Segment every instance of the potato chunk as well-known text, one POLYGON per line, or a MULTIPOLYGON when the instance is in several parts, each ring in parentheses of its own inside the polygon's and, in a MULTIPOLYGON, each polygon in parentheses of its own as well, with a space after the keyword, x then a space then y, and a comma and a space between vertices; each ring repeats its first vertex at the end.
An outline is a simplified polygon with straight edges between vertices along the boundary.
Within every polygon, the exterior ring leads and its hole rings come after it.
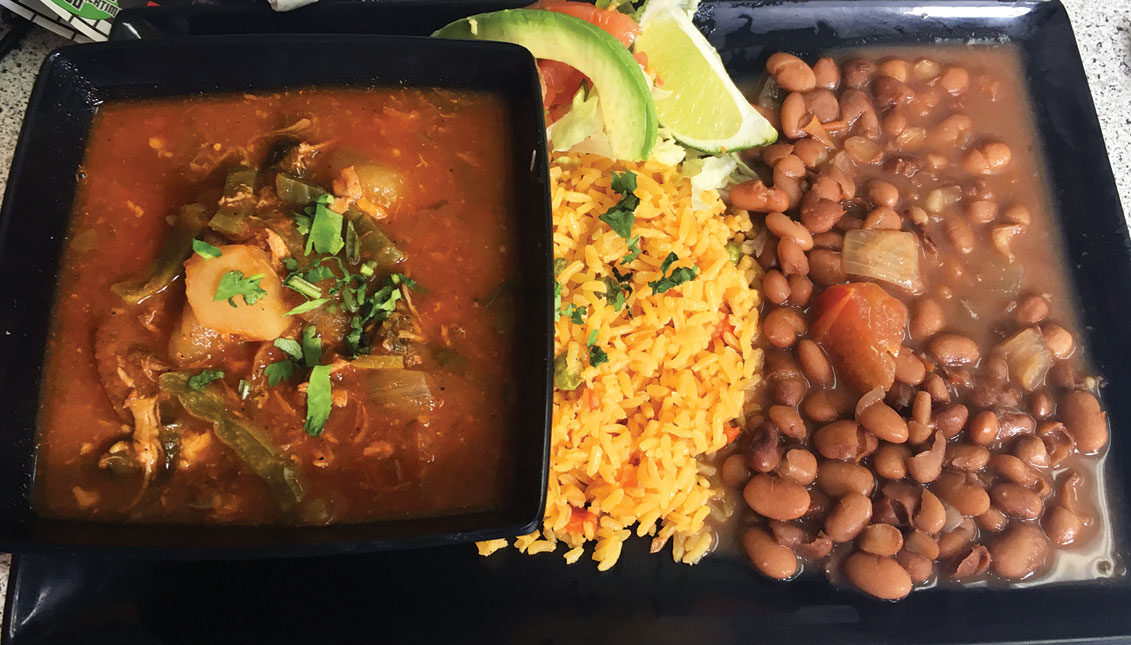
POLYGON ((283 315, 290 309, 282 297, 283 285, 270 263, 268 255, 261 249, 248 245, 228 245, 220 247, 221 257, 208 259, 195 255, 185 262, 186 274, 186 297, 199 323, 220 333, 231 334, 249 340, 271 340, 282 335, 291 324, 291 320, 283 315), (247 305, 240 296, 233 299, 237 306, 233 307, 225 300, 213 300, 222 276, 231 271, 240 271, 246 276, 262 274, 259 286, 267 293, 253 305, 247 305))

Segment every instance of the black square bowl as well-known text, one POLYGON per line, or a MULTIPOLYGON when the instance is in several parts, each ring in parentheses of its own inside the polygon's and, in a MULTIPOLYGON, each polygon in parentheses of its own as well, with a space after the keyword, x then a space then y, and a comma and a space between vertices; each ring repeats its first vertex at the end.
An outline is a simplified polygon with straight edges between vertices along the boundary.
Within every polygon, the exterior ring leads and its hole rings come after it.
POLYGON ((525 49, 508 44, 463 42, 387 36, 249 36, 243 35, 73 46, 61 49, 46 59, 33 91, 15 155, 0 220, 0 405, 5 421, 0 427, 0 550, 16 552, 80 551, 93 554, 185 559, 281 557, 374 551, 476 540, 528 533, 541 521, 545 503, 549 443, 553 341, 550 244, 551 220, 545 134, 540 89, 533 59, 525 49), (494 511, 321 527, 203 527, 103 524, 47 519, 32 512, 29 502, 35 468, 36 428, 43 356, 50 326, 59 263, 69 224, 77 176, 93 114, 106 101, 308 87, 412 86, 488 90, 505 97, 511 124, 514 205, 521 271, 514 341, 515 419, 511 434, 511 492, 494 511))

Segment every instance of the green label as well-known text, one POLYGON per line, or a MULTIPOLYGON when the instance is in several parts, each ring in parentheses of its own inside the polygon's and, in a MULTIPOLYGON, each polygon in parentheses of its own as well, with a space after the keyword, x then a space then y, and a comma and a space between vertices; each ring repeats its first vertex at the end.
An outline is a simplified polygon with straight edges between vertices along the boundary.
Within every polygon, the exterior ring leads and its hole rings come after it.
POLYGON ((120 9, 116 0, 51 0, 55 4, 80 17, 93 20, 111 19, 117 15, 120 9))

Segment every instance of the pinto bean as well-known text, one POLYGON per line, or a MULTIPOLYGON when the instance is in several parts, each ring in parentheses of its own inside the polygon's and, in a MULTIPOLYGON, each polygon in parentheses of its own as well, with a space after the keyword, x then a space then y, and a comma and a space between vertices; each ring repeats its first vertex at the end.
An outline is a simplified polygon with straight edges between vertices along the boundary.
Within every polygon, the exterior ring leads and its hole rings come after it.
POLYGON ((1075 340, 1070 332, 1058 325, 1052 324, 1047 324, 1041 327, 1041 331, 1044 341, 1050 352, 1056 359, 1062 360, 1071 356, 1075 348, 1075 340))
POLYGON ((926 367, 922 361, 908 348, 904 347, 896 359, 895 379, 900 382, 915 386, 923 382, 926 376, 926 367))
POLYGON ((856 551, 847 557, 843 566, 844 573, 849 582, 862 591, 877 598, 888 600, 897 600, 906 596, 911 591, 912 581, 907 571, 894 559, 860 551, 856 551))
POLYGON ((781 271, 786 275, 807 275, 810 270, 808 259, 803 249, 795 242, 790 238, 783 238, 779 240, 777 247, 777 255, 779 260, 781 271))
POLYGON ((938 542, 939 548, 939 558, 944 560, 952 558, 968 547, 972 542, 974 538, 976 530, 975 524, 968 518, 964 518, 958 526, 951 530, 942 534, 939 538, 938 542))
POLYGON ((946 439, 942 432, 936 432, 932 446, 927 450, 910 457, 906 462, 909 474, 917 481, 921 483, 928 483, 936 480, 941 473, 946 449, 946 439))
POLYGON ((927 375, 922 385, 924 389, 930 396, 932 402, 941 404, 950 402, 950 394, 948 386, 945 380, 938 373, 932 373, 927 375))
POLYGON ((885 206, 879 206, 868 213, 863 222, 862 228, 872 230, 899 230, 902 226, 902 220, 898 213, 892 208, 885 206))
POLYGON ((965 579, 980 576, 988 570, 991 562, 990 550, 981 545, 973 545, 958 555, 957 561, 950 572, 950 577, 954 579, 965 579))
POLYGON ((933 425, 948 439, 955 437, 962 431, 966 424, 968 416, 968 410, 965 405, 956 403, 948 406, 944 408, 934 415, 933 420, 933 425))
POLYGON ((998 576, 1008 579, 1021 579, 1031 574, 1043 565, 1048 555, 1048 540, 1037 525, 1016 522, 988 545, 992 559, 991 570, 998 576))
POLYGON ((919 508, 913 513, 912 522, 915 528, 929 534, 937 534, 943 527, 946 520, 946 510, 939 498, 927 489, 922 489, 919 508))
POLYGON ((966 444, 948 444, 945 462, 947 466, 961 470, 976 471, 983 469, 986 465, 990 457, 990 451, 981 446, 966 444))
POLYGON ((840 252, 824 249, 815 249, 809 254, 810 268, 809 277, 814 283, 824 286, 831 286, 845 282, 847 277, 843 270, 842 260, 840 252))
POLYGON ((795 377, 777 379, 770 381, 770 397, 772 401, 779 404, 791 406, 797 406, 808 392, 809 386, 806 380, 800 376, 795 377))
POLYGON ((899 529, 890 524, 882 523, 868 525, 857 539, 857 545, 862 551, 882 556, 895 556, 903 546, 903 537, 899 529))
POLYGON ((803 250, 807 251, 813 248, 813 239, 809 231, 800 223, 779 212, 774 212, 766 214, 765 221, 766 228, 776 236, 783 239, 787 238, 791 239, 803 250))
POLYGON ((795 482, 765 474, 757 474, 744 486, 743 497, 752 510, 766 518, 780 520, 792 520, 804 515, 809 506, 810 496, 803 486, 795 482))
POLYGON ((741 489, 746 483, 750 476, 750 471, 746 464, 746 459, 744 455, 737 453, 728 456, 722 463, 720 469, 720 474, 724 485, 728 488, 736 490, 741 489))
POLYGON ((1049 301, 1043 295, 1030 295, 1021 300, 1013 312, 1014 319, 1020 324, 1024 326, 1034 325, 1041 322, 1048 316, 1050 307, 1049 301))
POLYGON ((953 216, 945 219, 944 226, 948 237, 955 249, 960 253, 964 255, 968 255, 974 250, 977 240, 973 229, 969 223, 963 218, 953 216))
POLYGON ((828 424, 818 429, 813 436, 813 443, 822 456, 828 459, 833 459, 845 461, 857 461, 873 451, 878 443, 873 435, 867 432, 854 421, 841 420, 828 424))
POLYGON ((1072 390, 1062 397, 1059 408, 1061 418, 1068 433, 1073 438, 1077 450, 1085 454, 1093 454, 1099 452, 1107 443, 1109 433, 1106 414, 1101 408, 1096 397, 1090 393, 1083 390, 1072 390))
POLYGON ((1053 545, 1060 547, 1069 546, 1075 542, 1086 527, 1087 523, 1081 515, 1061 504, 1057 504, 1050 508, 1044 515, 1042 522, 1045 531, 1053 545))
POLYGON ((782 133, 788 138, 794 140, 807 136, 807 132, 803 130, 814 117, 807 108, 803 94, 796 92, 792 92, 784 99, 780 112, 782 133))
POLYGON ((877 64, 871 60, 863 59, 854 59, 846 62, 843 66, 843 79, 844 83, 847 87, 860 89, 867 86, 871 81, 878 69, 877 64))
POLYGON ((808 192, 801 200, 800 222, 812 233, 821 233, 829 231, 844 215, 845 211, 839 202, 829 199, 823 198, 812 192, 808 192))
POLYGON ((936 539, 929 534, 919 529, 915 528, 908 531, 904 537, 904 550, 924 556, 931 560, 938 558, 939 548, 936 539))
POLYGON ((753 440, 749 444, 746 456, 748 466, 756 472, 765 473, 773 471, 780 461, 780 430, 774 423, 764 423, 756 429, 753 440))
POLYGON ((840 111, 838 99, 832 91, 821 88, 817 88, 805 94, 806 108, 822 123, 827 123, 835 120, 839 117, 840 111))
POLYGON ((990 457, 987 464, 989 469, 1009 481, 1024 487, 1034 489, 1039 487, 1043 481, 1040 475, 1032 468, 1020 459, 1012 455, 1002 454, 995 454, 990 457))
POLYGON ((997 203, 991 200, 977 200, 968 203, 966 207, 966 213, 967 217, 972 223, 979 224, 987 224, 994 220, 997 214, 997 203))
POLYGON ((977 343, 968 337, 959 334, 945 333, 934 336, 931 341, 929 347, 932 355, 941 365, 954 366, 966 365, 977 362, 980 357, 980 353, 977 343))
POLYGON ((920 341, 928 339, 942 329, 945 321, 942 307, 934 300, 930 298, 921 298, 912 307, 909 329, 913 339, 920 341))
POLYGON ((970 420, 967 430, 967 435, 971 442, 977 445, 988 446, 997 440, 999 429, 999 424, 997 415, 992 411, 987 410, 976 413, 970 420))
POLYGON ((801 440, 805 438, 807 433, 804 423, 795 408, 782 405, 773 405, 768 408, 767 412, 767 416, 782 433, 791 438, 801 440))
POLYGON ((1002 511, 992 507, 984 513, 976 517, 975 521, 980 528, 989 532, 999 532, 1004 529, 1009 520, 1002 511))
POLYGON ((875 478, 869 469, 858 464, 832 460, 826 460, 819 465, 817 471, 816 484, 822 491, 831 497, 838 498, 852 492, 866 496, 870 496, 875 486, 875 478))
POLYGON ((786 142, 777 142, 762 149, 762 159, 765 164, 771 167, 775 166, 781 159, 793 153, 794 144, 786 142))
POLYGON ((1050 457, 1046 446, 1043 440, 1039 437, 1035 435, 1022 435, 1016 439, 1014 444, 1012 454, 1017 457, 1032 467, 1037 468, 1047 468, 1050 464, 1050 457))
POLYGON ((777 348, 791 348, 797 341, 798 337, 805 333, 807 326, 804 316, 796 309, 789 307, 778 307, 769 312, 763 322, 763 333, 768 341, 777 348))
POLYGON ((747 554, 753 564, 762 574, 774 579, 781 580, 789 579, 797 573, 798 567, 797 558, 791 550, 779 544, 767 533, 763 530, 758 528, 750 528, 743 534, 743 544, 747 554))
POLYGON ((886 75, 882 75, 875 78, 872 84, 872 91, 876 104, 881 109, 890 109, 908 103, 915 97, 916 93, 901 79, 886 75))
POLYGON ((825 388, 830 387, 834 381, 834 375, 830 364, 822 349, 813 341, 809 339, 803 339, 798 343, 797 350, 798 360, 803 373, 812 385, 825 388))
POLYGON ((964 68, 955 66, 948 66, 943 71, 939 79, 939 85, 945 90, 951 94, 956 96, 965 92, 969 85, 969 74, 964 68))
POLYGON ((792 92, 808 92, 816 86, 816 80, 814 70, 800 58, 784 52, 779 52, 770 56, 766 63, 766 69, 774 78, 776 83, 785 90, 792 92))
POLYGON ((850 492, 841 498, 836 504, 825 519, 824 528, 826 534, 835 542, 848 542, 856 538, 868 523, 872 515, 872 503, 866 496, 850 492))
POLYGON ((1049 418, 1055 411, 1055 401, 1050 393, 1045 390, 1038 390, 1031 395, 1027 402, 1027 407, 1030 414, 1037 420, 1043 420, 1049 418))
POLYGON ((892 444, 884 442, 878 447, 872 458, 872 463, 877 475, 883 478, 891 480, 900 480, 907 475, 905 460, 910 457, 910 449, 901 444, 892 444))
POLYGON ((963 159, 963 168, 973 174, 980 175, 999 174, 1010 163, 1012 155, 1010 147, 1006 144, 1001 142, 986 142, 970 150, 963 159))
POLYGON ((787 278, 781 272, 775 269, 766 272, 762 280, 762 291, 768 301, 776 305, 780 305, 784 303, 789 299, 791 294, 787 278))
POLYGON ((907 572, 911 581, 915 584, 921 584, 925 583, 930 579, 934 572, 934 563, 931 559, 904 549, 899 552, 896 556, 897 561, 907 572))
POLYGON ((811 452, 802 448, 793 448, 786 451, 777 469, 777 473, 782 477, 795 482, 803 486, 807 486, 815 480, 818 470, 817 460, 811 452))
POLYGON ((1043 501, 1037 493, 1029 489, 1014 483, 1005 482, 996 484, 991 488, 990 493, 994 506, 1009 516, 1027 520, 1037 519, 1043 510, 1043 501))
POLYGON ((817 423, 828 423, 847 416, 852 412, 855 402, 850 395, 840 390, 815 390, 801 403, 801 413, 810 420, 817 423))
POLYGON ((766 213, 771 212, 781 212, 786 210, 790 207, 789 196, 783 189, 775 187, 767 187, 761 180, 753 179, 730 188, 730 198, 733 205, 749 211, 766 213))
POLYGON ((802 542, 795 547, 795 552, 801 557, 807 560, 819 560, 828 556, 834 545, 833 541, 823 532, 818 532, 812 539, 807 542, 802 542))
POLYGON ((858 403, 855 417, 858 423, 878 438, 894 444, 903 443, 908 439, 908 425, 901 415, 878 398, 862 409, 858 403))
POLYGON ((1075 451, 1075 443, 1062 422, 1047 422, 1038 427, 1037 432, 1048 453, 1049 465, 1054 467, 1059 465, 1075 451))
POLYGON ((931 488, 932 492, 944 502, 955 508, 962 515, 968 517, 978 516, 986 512, 990 506, 990 499, 988 494, 975 477, 972 481, 965 473, 945 469, 935 481, 931 488))
POLYGON ((790 290, 788 301, 791 305, 802 308, 808 305, 813 289, 813 284, 807 276, 795 274, 788 276, 788 283, 790 290))
POLYGON ((815 80, 816 86, 825 89, 834 90, 838 88, 840 81, 840 70, 838 66, 831 58, 823 57, 816 61, 812 67, 815 75, 815 80))

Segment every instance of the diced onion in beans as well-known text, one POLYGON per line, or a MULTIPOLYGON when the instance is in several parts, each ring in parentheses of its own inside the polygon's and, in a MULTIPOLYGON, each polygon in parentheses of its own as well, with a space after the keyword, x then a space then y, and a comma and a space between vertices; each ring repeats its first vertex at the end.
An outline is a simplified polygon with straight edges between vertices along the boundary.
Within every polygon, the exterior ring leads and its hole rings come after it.
POLYGON ((871 278, 897 285, 913 293, 918 293, 922 288, 919 264, 919 245, 916 236, 911 232, 886 230, 854 230, 845 232, 842 255, 842 264, 844 273, 871 278))

